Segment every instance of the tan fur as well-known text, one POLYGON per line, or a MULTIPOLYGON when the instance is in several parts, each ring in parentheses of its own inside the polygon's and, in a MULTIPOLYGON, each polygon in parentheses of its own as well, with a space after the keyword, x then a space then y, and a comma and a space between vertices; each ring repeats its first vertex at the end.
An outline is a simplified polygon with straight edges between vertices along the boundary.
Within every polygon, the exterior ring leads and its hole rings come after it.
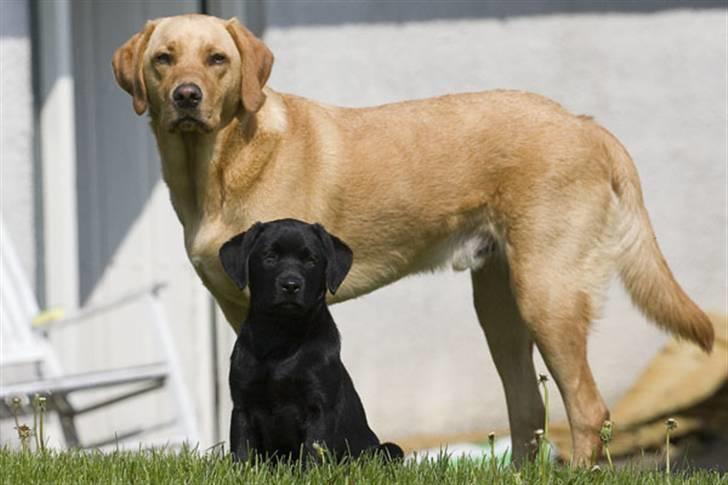
POLYGON ((589 321, 598 313, 609 278, 618 270, 637 305, 660 325, 710 350, 713 338, 711 323, 675 282, 657 246, 644 206, 634 165, 617 140, 588 117, 572 115, 553 101, 526 92, 496 91, 445 96, 361 109, 336 108, 264 88, 273 59, 266 47, 236 21, 196 15, 154 20, 115 53, 113 65, 120 86, 132 95, 137 113, 148 107, 162 159, 162 171, 184 231, 187 252, 198 273, 236 330, 246 314, 246 299, 224 274, 216 255, 222 243, 256 221, 290 217, 321 223, 350 245, 355 255, 351 272, 332 302, 363 295, 409 274, 450 266, 473 270, 474 302, 506 391, 517 461, 527 456, 532 430, 542 424, 542 413, 531 356, 532 341, 537 344, 562 392, 571 424, 576 463, 586 462, 599 444, 597 431, 607 413, 586 361, 586 339, 589 321), (188 82, 198 83, 204 94, 197 125, 182 125, 170 95, 177 85, 188 82), (160 52, 173 52, 174 63, 159 66, 154 57, 160 52), (211 66, 208 57, 218 51, 228 58, 224 66, 211 66))

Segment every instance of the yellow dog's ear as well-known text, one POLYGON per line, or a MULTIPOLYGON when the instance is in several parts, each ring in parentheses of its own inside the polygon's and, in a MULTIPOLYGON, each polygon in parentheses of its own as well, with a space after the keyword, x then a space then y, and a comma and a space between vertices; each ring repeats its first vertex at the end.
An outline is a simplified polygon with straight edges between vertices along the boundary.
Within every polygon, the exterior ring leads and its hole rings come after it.
POLYGON ((237 47, 241 57, 241 100, 244 108, 250 112, 257 112, 265 100, 265 95, 262 90, 270 75, 274 59, 273 55, 263 42, 254 36, 250 31, 240 24, 234 17, 226 22, 226 28, 231 35, 237 47))
POLYGON ((113 70, 118 84, 133 97, 133 108, 138 115, 143 114, 147 108, 147 94, 143 72, 143 55, 150 37, 156 26, 157 21, 148 21, 142 31, 134 35, 114 53, 112 61, 113 70))

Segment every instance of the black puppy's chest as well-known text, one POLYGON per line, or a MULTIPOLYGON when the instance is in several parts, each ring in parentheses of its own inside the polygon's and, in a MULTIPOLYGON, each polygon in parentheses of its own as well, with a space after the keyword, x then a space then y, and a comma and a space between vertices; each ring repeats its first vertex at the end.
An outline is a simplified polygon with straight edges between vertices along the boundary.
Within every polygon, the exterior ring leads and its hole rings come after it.
POLYGON ((299 351, 285 359, 272 361, 258 359, 247 349, 237 343, 231 361, 230 384, 234 406, 242 410, 268 449, 290 449, 296 453, 303 438, 305 426, 320 415, 325 404, 325 396, 316 389, 312 369, 319 368, 321 363, 312 361, 312 356, 302 359, 299 351))
POLYGON ((234 403, 238 400, 248 408, 261 407, 275 411, 279 407, 287 407, 291 404, 298 404, 310 401, 307 390, 309 386, 305 375, 297 370, 298 365, 290 365, 265 362, 256 362, 254 358, 239 355, 246 352, 242 350, 233 354, 233 359, 230 377, 232 388, 238 390, 237 396, 233 395, 234 403), (241 361, 236 364, 236 356, 241 361))

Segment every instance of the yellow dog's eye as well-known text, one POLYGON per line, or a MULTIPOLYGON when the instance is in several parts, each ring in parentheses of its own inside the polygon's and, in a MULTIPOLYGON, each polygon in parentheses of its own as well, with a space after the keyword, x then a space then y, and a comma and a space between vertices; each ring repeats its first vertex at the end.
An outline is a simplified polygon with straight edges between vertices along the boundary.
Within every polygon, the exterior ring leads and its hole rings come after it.
POLYGON ((154 62, 157 64, 162 64, 166 65, 171 64, 172 60, 172 56, 168 53, 162 53, 157 54, 154 58, 154 62))
POLYGON ((209 60, 209 64, 212 65, 219 65, 223 64, 227 61, 227 57, 224 54, 220 53, 215 53, 210 55, 209 60))

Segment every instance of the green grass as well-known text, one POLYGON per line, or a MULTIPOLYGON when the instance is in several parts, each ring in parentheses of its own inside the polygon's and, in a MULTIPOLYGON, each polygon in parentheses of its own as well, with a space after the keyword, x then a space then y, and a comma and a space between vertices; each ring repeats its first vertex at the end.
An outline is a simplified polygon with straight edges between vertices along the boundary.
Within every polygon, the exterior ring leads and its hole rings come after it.
MULTIPOLYGON (((329 485, 388 484, 505 484, 523 485, 580 484, 728 484, 728 474, 700 470, 669 473, 670 434, 677 426, 677 420, 666 420, 666 472, 662 470, 647 471, 634 468, 613 468, 610 457, 608 466, 592 469, 576 469, 555 464, 549 460, 548 409, 546 404, 545 430, 537 430, 534 435, 539 446, 535 461, 519 469, 507 464, 509 456, 497 457, 494 452, 495 434, 489 435, 490 453, 481 460, 463 459, 453 460, 444 452, 436 459, 427 459, 418 463, 410 459, 397 463, 386 463, 377 457, 368 457, 340 464, 331 462, 325 450, 321 449, 322 464, 308 466, 251 462, 242 464, 233 464, 229 456, 218 447, 205 454, 185 446, 179 451, 140 448, 137 452, 64 451, 46 450, 43 423, 45 412, 45 398, 37 395, 33 402, 34 414, 33 427, 21 424, 16 411, 15 420, 21 451, 0 446, 0 484, 155 484, 324 484, 329 485)), ((600 432, 600 437, 609 458, 608 447, 611 436, 611 423, 606 421, 600 432)), ((544 398, 547 405, 546 375, 540 375, 539 382, 544 386, 544 398)), ((20 403, 17 398, 12 403, 18 408, 20 403)))
POLYGON ((187 449, 174 453, 162 451, 118 452, 105 453, 72 451, 20 452, 0 447, 0 483, 7 484, 184 484, 224 484, 228 483, 263 484, 435 484, 586 484, 728 484, 728 475, 704 471, 673 474, 668 478, 664 472, 655 471, 649 472, 623 469, 614 471, 603 468, 599 471, 574 470, 564 466, 537 464, 527 466, 518 471, 508 467, 498 470, 488 461, 451 461, 446 457, 421 463, 386 464, 373 458, 342 464, 321 464, 304 469, 300 466, 253 464, 234 465, 229 458, 218 453, 201 453, 187 449))

